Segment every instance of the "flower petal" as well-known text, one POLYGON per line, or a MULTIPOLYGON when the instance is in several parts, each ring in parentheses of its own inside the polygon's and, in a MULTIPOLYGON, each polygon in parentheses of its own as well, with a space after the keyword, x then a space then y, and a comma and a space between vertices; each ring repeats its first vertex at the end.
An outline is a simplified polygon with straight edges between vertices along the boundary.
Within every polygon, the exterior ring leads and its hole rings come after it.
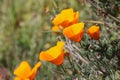
POLYGON ((90 36, 92 38, 95 40, 98 40, 100 37, 100 31, 99 26, 91 26, 88 30, 87 32, 90 36))
POLYGON ((40 53, 40 60, 46 60, 55 64, 58 65, 62 64, 64 57, 63 49, 64 45, 64 42, 60 42, 58 41, 56 46, 55 46, 51 48, 46 51, 40 53))
POLYGON ((58 41, 57 43, 57 47, 60 47, 61 49, 62 51, 65 44, 64 42, 58 41))
POLYGON ((48 60, 49 61, 53 59, 54 58, 45 51, 43 51, 41 52, 40 53, 39 59, 42 60, 48 60))
POLYGON ((33 68, 30 74, 29 75, 30 80, 33 80, 35 77, 38 69, 41 65, 41 62, 38 62, 33 68))
POLYGON ((56 26, 63 26, 61 27, 65 28, 69 26, 78 22, 78 18, 79 18, 78 12, 74 12, 72 8, 68 9, 66 9, 62 11, 61 12, 61 13, 56 16, 53 20, 52 23, 56 26))
POLYGON ((30 72, 31 72, 31 68, 28 62, 26 61, 22 61, 18 67, 14 70, 14 74, 18 77, 22 78, 20 79, 25 79, 30 72))
POLYGON ((64 59, 64 53, 62 51, 59 56, 50 61, 51 62, 57 65, 61 65, 63 63, 64 59))
POLYGON ((72 25, 68 27, 63 30, 63 35, 74 41, 78 42, 81 41, 84 31, 84 23, 82 22, 80 23, 79 23, 72 25))
POLYGON ((17 77, 15 77, 14 80, 23 80, 21 78, 17 77))
POLYGON ((56 26, 53 26, 52 29, 52 31, 56 33, 60 32, 61 28, 60 30, 60 27, 56 26))

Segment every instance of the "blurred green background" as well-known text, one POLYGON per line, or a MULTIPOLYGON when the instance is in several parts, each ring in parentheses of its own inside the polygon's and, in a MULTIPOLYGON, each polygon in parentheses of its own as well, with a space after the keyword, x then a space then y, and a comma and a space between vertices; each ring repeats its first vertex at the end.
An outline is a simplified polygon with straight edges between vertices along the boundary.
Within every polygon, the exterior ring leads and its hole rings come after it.
MULTIPOLYGON (((32 66, 39 61, 39 52, 43 50, 47 49, 52 46, 56 44, 57 38, 56 40, 56 36, 51 30, 52 25, 53 25, 51 21, 55 16, 58 13, 62 10, 66 8, 72 8, 76 11, 79 11, 80 13, 80 21, 88 20, 91 19, 95 19, 92 14, 92 10, 90 4, 84 5, 86 4, 85 2, 86 0, 42 0, 0 0, 0 67, 3 67, 7 69, 10 74, 10 80, 13 80, 14 74, 13 76, 13 71, 21 61, 26 60, 30 63, 31 67, 32 66)), ((36 80, 62 80, 58 78, 59 75, 54 73, 53 68, 56 68, 56 66, 55 66, 50 63, 46 62, 47 63, 43 63, 43 65, 39 70, 37 75, 36 80)), ((98 20, 102 20, 104 19, 100 19, 98 20)))

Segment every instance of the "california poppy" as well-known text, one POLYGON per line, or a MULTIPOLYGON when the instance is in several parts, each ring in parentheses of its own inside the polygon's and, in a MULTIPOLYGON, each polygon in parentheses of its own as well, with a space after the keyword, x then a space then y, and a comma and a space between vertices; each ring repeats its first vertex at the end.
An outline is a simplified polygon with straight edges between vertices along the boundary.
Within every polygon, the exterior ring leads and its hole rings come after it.
POLYGON ((52 23, 56 26, 58 26, 58 25, 63 27, 64 28, 69 26, 78 22, 79 14, 78 12, 74 12, 72 8, 68 9, 66 9, 61 11, 61 13, 60 13, 53 19, 52 23))
POLYGON ((38 69, 41 65, 41 62, 38 62, 33 68, 32 70, 28 62, 26 61, 22 61, 18 67, 14 70, 14 75, 15 75, 17 76, 13 79, 16 80, 34 80, 35 77, 38 69))
POLYGON ((99 26, 93 25, 95 26, 91 26, 87 31, 87 32, 90 36, 92 38, 95 40, 98 40, 100 37, 100 31, 99 26))
POLYGON ((57 33, 61 31, 61 30, 60 26, 53 26, 52 29, 53 32, 57 33))
POLYGON ((77 42, 81 41, 84 31, 84 23, 83 22, 79 22, 81 23, 74 24, 68 27, 63 30, 63 35, 76 42, 77 42))
POLYGON ((45 51, 40 52, 40 58, 39 56, 40 60, 45 60, 57 65, 61 65, 63 63, 64 57, 63 49, 64 45, 64 42, 59 42, 61 41, 57 42, 57 45, 45 51))

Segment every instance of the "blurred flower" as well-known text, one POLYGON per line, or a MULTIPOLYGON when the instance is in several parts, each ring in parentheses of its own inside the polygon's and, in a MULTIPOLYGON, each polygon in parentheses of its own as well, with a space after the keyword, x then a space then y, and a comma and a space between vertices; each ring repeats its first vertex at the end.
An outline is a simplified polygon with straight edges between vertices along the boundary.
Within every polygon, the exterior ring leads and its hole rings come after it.
POLYGON ((55 17, 52 22, 55 26, 62 26, 64 28, 69 26, 78 22, 79 14, 78 12, 74 12, 72 8, 68 9, 62 10, 62 12, 55 17))
POLYGON ((34 80, 35 77, 38 69, 41 65, 41 62, 39 62, 36 64, 35 65, 32 70, 28 62, 26 61, 22 61, 18 67, 14 70, 14 75, 15 75, 17 76, 13 79, 16 80, 34 80))
POLYGON ((87 32, 90 36, 92 38, 95 40, 98 40, 100 37, 100 31, 99 26, 93 25, 95 26, 91 26, 88 30, 87 32))
POLYGON ((40 60, 45 60, 57 65, 61 65, 63 63, 64 57, 63 49, 64 45, 64 42, 59 42, 61 41, 57 42, 57 45, 51 48, 46 51, 44 51, 40 52, 40 58, 39 56, 40 60))
POLYGON ((83 22, 79 22, 81 23, 74 24, 68 27, 63 30, 63 35, 76 42, 77 42, 81 41, 84 31, 84 23, 83 22))
POLYGON ((60 27, 58 26, 53 26, 52 29, 53 32, 57 33, 61 31, 60 27))

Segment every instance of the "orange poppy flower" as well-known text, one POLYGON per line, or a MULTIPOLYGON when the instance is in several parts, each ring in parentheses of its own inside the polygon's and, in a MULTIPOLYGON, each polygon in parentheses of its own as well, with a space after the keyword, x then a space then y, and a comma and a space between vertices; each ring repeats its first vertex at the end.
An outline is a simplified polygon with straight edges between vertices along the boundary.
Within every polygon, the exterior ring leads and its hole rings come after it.
POLYGON ((80 23, 74 24, 68 27, 63 30, 63 35, 76 42, 77 42, 81 41, 84 31, 84 23, 82 22, 80 23))
POLYGON ((69 26, 78 22, 79 14, 78 12, 74 12, 72 8, 68 9, 66 9, 61 11, 61 13, 56 16, 53 20, 52 23, 56 26, 60 25, 61 26, 64 28, 69 26))
POLYGON ((95 40, 98 40, 100 37, 100 31, 99 26, 93 25, 95 26, 91 26, 88 30, 87 32, 90 36, 92 38, 95 40))
POLYGON ((17 76, 13 79, 16 80, 34 80, 35 77, 38 69, 41 65, 41 62, 38 62, 33 68, 32 70, 28 62, 26 61, 22 61, 18 67, 14 70, 14 75, 15 75, 17 76))
POLYGON ((53 32, 57 33, 61 31, 61 28, 58 26, 53 26, 52 29, 53 32))
POLYGON ((63 63, 64 57, 63 49, 64 45, 64 42, 59 42, 61 41, 57 42, 57 45, 51 48, 46 51, 44 51, 40 52, 40 58, 39 56, 40 60, 45 60, 57 65, 61 65, 63 63))

